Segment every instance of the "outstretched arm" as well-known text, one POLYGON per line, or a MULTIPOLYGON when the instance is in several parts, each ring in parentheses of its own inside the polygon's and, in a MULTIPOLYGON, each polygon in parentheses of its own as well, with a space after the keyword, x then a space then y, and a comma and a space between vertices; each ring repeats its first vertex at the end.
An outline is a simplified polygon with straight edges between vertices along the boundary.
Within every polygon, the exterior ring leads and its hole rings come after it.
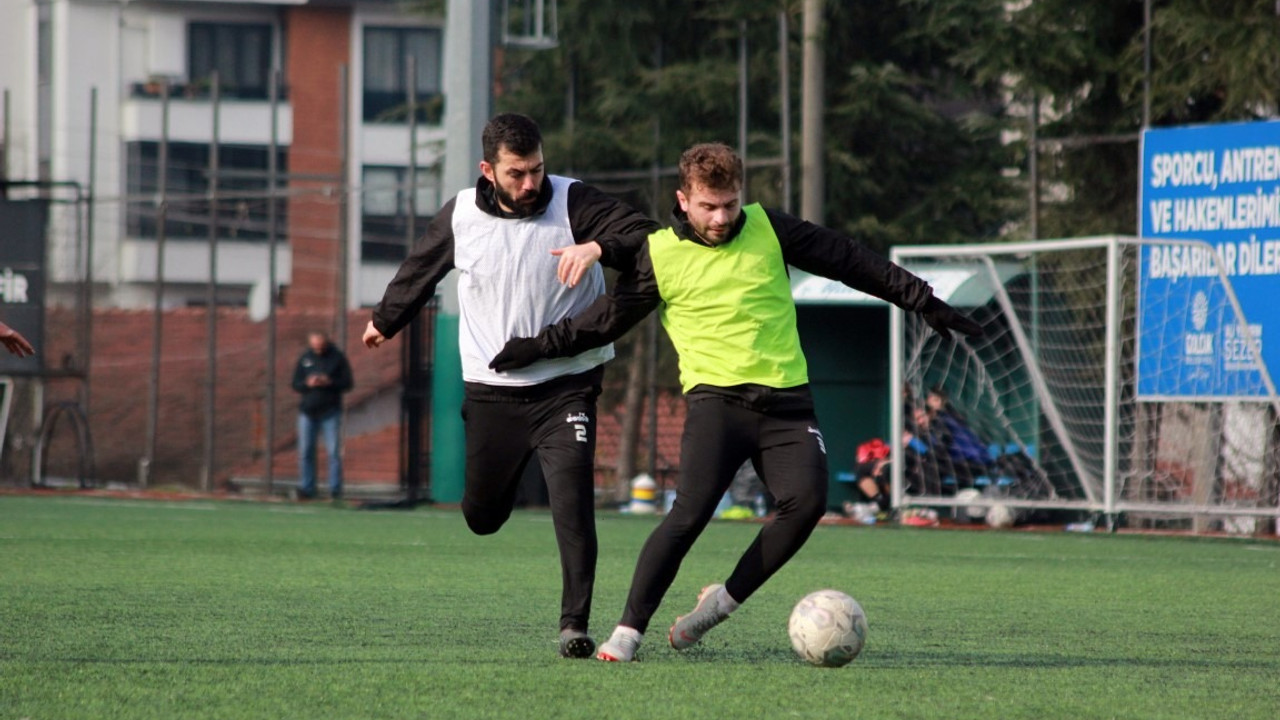
POLYGON ((843 282, 851 287, 892 303, 906 310, 919 313, 928 325, 945 338, 950 338, 952 328, 970 336, 982 335, 982 327, 933 295, 932 288, 922 279, 873 251, 864 244, 841 233, 787 214, 770 210, 766 212, 779 240, 787 263, 807 272, 843 282))
POLYGON ((594 262, 625 272, 634 264, 634 258, 650 233, 659 229, 658 224, 629 205, 586 183, 576 182, 569 186, 567 204, 575 245, 551 251, 561 259, 556 273, 560 282, 574 288, 594 262))
POLYGON ((366 346, 372 348, 393 336, 409 322, 433 296, 437 285, 454 265, 454 239, 452 229, 452 215, 456 198, 448 201, 432 220, 423 238, 402 264, 372 314, 372 318, 363 337, 366 346))
POLYGON ((920 311, 932 295, 932 290, 925 281, 873 251, 863 243, 842 233, 781 212, 766 210, 768 217, 780 242, 785 260, 788 264, 810 273, 842 282, 849 286, 912 311, 920 311))
POLYGON ((621 276, 611 292, 601 296, 578 316, 568 318, 545 328, 535 338, 512 338, 492 360, 489 367, 499 373, 525 367, 540 359, 571 356, 612 342, 620 337, 647 315, 660 303, 660 297, 646 245, 638 253, 634 268, 621 276))
POLYGON ((12 354, 21 357, 34 355, 34 348, 26 338, 15 330, 0 321, 0 343, 12 354))

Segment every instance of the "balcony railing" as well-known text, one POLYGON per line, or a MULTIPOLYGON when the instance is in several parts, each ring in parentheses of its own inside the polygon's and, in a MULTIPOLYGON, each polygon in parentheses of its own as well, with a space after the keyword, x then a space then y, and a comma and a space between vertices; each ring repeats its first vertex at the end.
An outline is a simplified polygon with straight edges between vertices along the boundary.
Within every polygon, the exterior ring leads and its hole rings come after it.
MULTIPOLYGON (((169 82, 169 96, 174 99, 199 100, 211 100, 211 85, 203 80, 196 82, 169 82)), ((224 85, 220 89, 221 99, 243 101, 267 101, 269 92, 266 86, 237 87, 224 85)), ((148 81, 131 83, 129 97, 137 99, 160 99, 163 93, 164 80, 150 80, 148 81)), ((279 97, 282 102, 288 100, 288 86, 281 84, 279 91, 279 97)))

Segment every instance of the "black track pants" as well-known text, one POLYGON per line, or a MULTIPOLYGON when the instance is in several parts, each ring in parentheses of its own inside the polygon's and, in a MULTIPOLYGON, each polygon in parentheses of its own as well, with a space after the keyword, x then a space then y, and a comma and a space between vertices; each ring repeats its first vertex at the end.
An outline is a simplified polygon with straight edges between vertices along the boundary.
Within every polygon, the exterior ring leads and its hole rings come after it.
POLYGON ((596 439, 596 402, 599 386, 573 389, 540 398, 487 397, 469 392, 463 406, 466 441, 466 470, 462 511, 470 529, 478 535, 495 534, 510 517, 523 471, 536 450, 545 477, 562 568, 562 603, 560 627, 587 630, 598 551, 595 525, 593 464, 596 439))
POLYGON ((644 632, 676 575, 680 564, 709 521, 738 468, 747 459, 752 460, 758 474, 777 502, 777 514, 764 525, 725 583, 728 593, 739 602, 745 601, 802 547, 826 509, 827 481, 826 451, 811 407, 772 407, 768 393, 750 403, 711 393, 690 393, 681 450, 681 469, 674 506, 646 541, 640 555, 621 624, 644 632))

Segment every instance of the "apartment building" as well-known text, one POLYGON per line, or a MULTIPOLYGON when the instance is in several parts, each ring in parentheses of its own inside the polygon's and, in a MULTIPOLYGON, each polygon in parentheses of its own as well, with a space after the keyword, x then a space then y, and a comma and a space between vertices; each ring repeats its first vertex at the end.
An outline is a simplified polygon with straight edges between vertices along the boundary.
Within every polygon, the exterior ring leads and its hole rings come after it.
MULTIPOLYGON (((408 56, 416 69, 416 223, 420 229, 440 205, 440 167, 443 154, 443 18, 411 13, 392 0, 7 0, 0 4, 0 90, 6 91, 4 167, 8 179, 76 182, 87 188, 94 166, 93 267, 98 307, 144 307, 154 302, 161 175, 165 175, 163 303, 172 308, 204 304, 210 272, 210 236, 215 235, 218 304, 241 305, 268 289, 270 227, 276 227, 277 284, 284 306, 355 307, 376 301, 406 251, 410 144, 408 56), (217 107, 217 210, 211 213, 211 154, 217 107), (274 163, 280 196, 272 207, 268 191, 272 141, 278 149, 274 163), (211 79, 217 71, 220 100, 214 101, 211 79), (280 80, 272 103, 272 77, 278 69, 280 80)), ((75 275, 59 258, 59 245, 71 243, 69 227, 51 234, 51 281, 75 275)))

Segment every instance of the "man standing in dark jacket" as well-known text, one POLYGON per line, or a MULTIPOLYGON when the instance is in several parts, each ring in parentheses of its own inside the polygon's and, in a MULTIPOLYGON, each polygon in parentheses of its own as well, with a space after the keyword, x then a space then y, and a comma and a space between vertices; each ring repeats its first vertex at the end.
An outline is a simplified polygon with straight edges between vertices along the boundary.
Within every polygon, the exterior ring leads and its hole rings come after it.
POLYGON ((552 360, 533 362, 518 372, 496 373, 487 366, 490 358, 511 338, 530 334, 587 308, 606 289, 599 263, 621 269, 657 224, 590 185, 545 173, 540 130, 529 117, 506 113, 490 120, 482 133, 483 157, 477 186, 462 191, 439 210, 419 243, 389 285, 364 334, 364 344, 373 349, 402 329, 434 294, 437 285, 451 269, 458 269, 459 343, 463 371, 466 462, 462 510, 469 528, 478 535, 495 534, 511 516, 520 477, 536 451, 545 478, 562 568, 560 652, 563 657, 590 658, 596 647, 587 630, 598 553, 594 516, 594 464, 596 408, 605 362, 614 356, 608 342, 552 360))
POLYGON ((316 437, 322 433, 328 458, 328 478, 331 499, 341 499, 343 479, 340 441, 342 406, 342 395, 353 387, 352 373, 347 358, 330 340, 327 333, 316 331, 308 335, 308 347, 296 364, 292 382, 293 389, 300 394, 300 410, 298 418, 298 445, 300 484, 297 490, 299 499, 314 499, 316 492, 316 437))
POLYGON ((667 638, 677 651, 691 647, 745 601, 802 547, 826 509, 827 477, 826 449, 814 409, 787 271, 788 265, 845 283, 921 315, 934 330, 948 337, 953 328, 973 335, 981 328, 932 294, 929 284, 845 235, 757 205, 741 206, 743 162, 727 145, 711 143, 694 146, 681 155, 674 226, 650 234, 632 269, 621 277, 613 291, 576 316, 547 327, 532 338, 513 338, 489 365, 498 372, 516 370, 539 358, 555 358, 614 341, 655 307, 678 354, 681 380, 688 406, 681 447, 681 468, 674 506, 643 545, 622 620, 597 656, 603 661, 633 661, 644 633, 690 548, 710 520, 738 468, 748 459, 776 501, 777 509, 724 582, 705 587, 694 610, 676 619, 667 638))

